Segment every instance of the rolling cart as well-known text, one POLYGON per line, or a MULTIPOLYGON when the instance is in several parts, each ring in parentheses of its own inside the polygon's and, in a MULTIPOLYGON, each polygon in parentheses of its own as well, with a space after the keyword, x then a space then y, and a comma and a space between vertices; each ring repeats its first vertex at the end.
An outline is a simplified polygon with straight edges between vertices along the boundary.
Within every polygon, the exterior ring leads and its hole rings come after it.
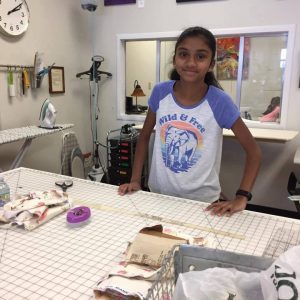
MULTIPOLYGON (((107 172, 105 177, 103 181, 107 183, 115 185, 119 185, 130 182, 131 177, 135 151, 136 146, 139 133, 133 128, 134 124, 126 124, 119 129, 111 130, 107 132, 106 144, 107 148, 107 172)), ((143 189, 146 189, 146 177, 147 161, 145 164, 142 175, 142 179, 141 183, 143 189)))

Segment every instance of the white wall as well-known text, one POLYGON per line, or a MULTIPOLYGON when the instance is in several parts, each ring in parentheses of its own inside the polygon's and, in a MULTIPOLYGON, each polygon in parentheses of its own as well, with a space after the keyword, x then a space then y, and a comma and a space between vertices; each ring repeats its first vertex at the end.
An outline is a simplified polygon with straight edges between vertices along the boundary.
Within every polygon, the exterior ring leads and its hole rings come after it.
MULTIPOLYGON (((90 143, 91 139, 89 115, 89 89, 88 81, 76 79, 75 74, 90 68, 92 43, 91 34, 92 19, 90 13, 81 9, 79 1, 69 0, 53 0, 49 1, 43 0, 36 1, 32 0, 27 0, 31 16, 28 30, 21 38, 9 38, 0 33, 0 64, 33 65, 35 51, 44 52, 45 67, 55 62, 56 66, 63 66, 65 70, 65 94, 58 94, 52 97, 52 101, 58 112, 57 123, 72 123, 76 125, 73 129, 76 133, 83 151, 90 151, 90 143)), ((44 77, 41 89, 29 90, 26 95, 9 98, 7 93, 6 70, 1 69, 0 74, 0 129, 5 129, 30 125, 37 125, 41 106, 45 98, 49 96, 48 89, 48 77, 44 77)), ((21 165, 24 166, 56 172, 60 170, 61 133, 34 139, 21 165)), ((18 142, 0 146, 0 168, 7 170, 22 143, 18 142)))
MULTIPOLYGON (((65 66, 66 84, 66 94, 53 97, 53 101, 59 113, 58 122, 75 124, 75 130, 84 151, 91 149, 91 136, 90 131, 88 82, 76 79, 75 74, 89 68, 91 54, 104 55, 105 61, 100 69, 113 73, 113 78, 101 83, 99 100, 100 114, 98 129, 101 135, 101 141, 105 142, 106 132, 111 129, 119 128, 124 122, 117 120, 116 104, 117 94, 116 35, 122 33, 135 33, 172 31, 181 30, 189 26, 198 25, 210 28, 222 28, 288 24, 297 24, 294 57, 294 68, 291 79, 288 129, 300 130, 299 114, 300 106, 299 72, 300 44, 300 0, 226 0, 204 1, 176 4, 176 0, 145 0, 145 8, 138 8, 136 4, 104 7, 102 2, 94 14, 81 10, 78 0, 38 0, 40 1, 28 0, 32 16, 29 30, 21 39, 13 40, 0 36, 0 64, 32 64, 35 51, 44 52, 47 65, 55 61, 57 65, 65 66)), ((292 160, 296 147, 300 145, 300 136, 293 141, 285 144, 260 143, 264 155, 262 168, 253 192, 255 203, 294 210, 294 206, 286 200, 286 187, 288 175, 293 168, 292 160)), ((7 95, 5 81, 5 74, 0 72, 0 129, 23 126, 37 122, 40 106, 43 100, 48 94, 48 87, 45 82, 41 90, 30 93, 25 97, 10 100, 7 95)), ((24 166, 58 172, 59 168, 60 135, 55 134, 48 137, 41 137, 34 141, 23 163, 24 166)), ((224 144, 221 177, 225 192, 231 196, 238 187, 243 165, 243 153, 235 140, 225 139, 224 144)), ((0 146, 0 168, 6 168, 16 152, 20 143, 0 146)))
MULTIPOLYGON (((109 68, 115 76, 105 87, 102 91, 101 96, 104 100, 101 105, 103 119, 99 128, 103 139, 107 130, 120 127, 123 122, 116 119, 116 92, 117 88, 116 71, 116 35, 124 33, 138 33, 172 31, 182 30, 187 27, 197 25, 203 26, 211 29, 286 24, 297 24, 294 57, 294 68, 291 79, 288 129, 300 130, 299 114, 300 106, 298 82, 299 82, 299 61, 300 37, 299 33, 300 23, 300 2, 296 0, 268 0, 264 1, 256 0, 230 0, 204 1, 176 4, 176 0, 145 0, 145 8, 139 8, 135 5, 124 5, 105 7, 100 8, 100 14, 97 20, 96 51, 105 57, 109 68)), ((260 142, 263 154, 263 161, 261 171, 258 177, 257 183, 253 191, 254 197, 253 203, 258 203, 275 207, 295 210, 294 205, 288 202, 286 188, 289 172, 294 169, 292 160, 296 147, 300 145, 300 136, 293 141, 283 144, 260 142)), ((225 193, 232 197, 239 185, 243 164, 243 152, 236 140, 225 139, 221 172, 221 179, 225 193)))

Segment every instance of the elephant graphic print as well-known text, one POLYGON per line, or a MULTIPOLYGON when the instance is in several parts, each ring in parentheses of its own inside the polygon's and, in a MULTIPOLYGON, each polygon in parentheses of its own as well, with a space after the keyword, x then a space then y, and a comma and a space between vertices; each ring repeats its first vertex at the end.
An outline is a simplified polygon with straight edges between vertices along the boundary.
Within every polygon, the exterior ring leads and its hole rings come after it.
POLYGON ((190 124, 182 121, 171 121, 163 125, 160 132, 161 144, 162 157, 166 167, 176 173, 185 172, 195 164, 201 156, 202 136, 198 130, 190 124))
POLYGON ((222 132, 223 128, 231 128, 234 123, 241 114, 229 96, 219 89, 213 86, 209 86, 207 93, 200 101, 193 106, 184 106, 177 102, 176 98, 173 92, 175 81, 160 82, 155 86, 149 100, 149 108, 156 114, 155 135, 148 184, 151 192, 197 200, 201 199, 202 201, 211 202, 219 199, 220 191, 219 173, 221 160, 222 146, 222 132))

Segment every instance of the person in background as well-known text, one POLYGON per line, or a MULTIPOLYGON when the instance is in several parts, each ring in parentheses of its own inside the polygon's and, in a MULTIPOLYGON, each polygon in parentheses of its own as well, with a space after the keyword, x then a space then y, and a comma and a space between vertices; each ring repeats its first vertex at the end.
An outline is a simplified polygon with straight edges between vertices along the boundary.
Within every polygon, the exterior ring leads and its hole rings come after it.
POLYGON ((131 181, 120 186, 118 191, 121 196, 141 189, 141 176, 143 166, 147 153, 150 136, 155 125, 155 137, 152 161, 148 184, 151 192, 186 198, 211 203, 206 209, 217 215, 231 214, 245 209, 247 202, 251 197, 251 190, 253 186, 259 169, 261 157, 260 149, 246 126, 240 117, 239 111, 231 99, 221 88, 214 75, 213 70, 215 63, 216 41, 212 33, 203 27, 191 27, 182 32, 176 43, 173 59, 174 69, 171 73, 171 80, 156 84, 148 101, 149 109, 137 143, 131 181), (221 189, 219 181, 219 175, 222 147, 222 128, 227 128, 232 130, 246 153, 246 161, 243 175, 234 199, 227 201, 220 201, 221 189))
POLYGON ((262 122, 276 122, 279 117, 280 113, 280 97, 277 96, 272 98, 270 103, 265 112, 261 113, 264 115, 258 119, 262 122))

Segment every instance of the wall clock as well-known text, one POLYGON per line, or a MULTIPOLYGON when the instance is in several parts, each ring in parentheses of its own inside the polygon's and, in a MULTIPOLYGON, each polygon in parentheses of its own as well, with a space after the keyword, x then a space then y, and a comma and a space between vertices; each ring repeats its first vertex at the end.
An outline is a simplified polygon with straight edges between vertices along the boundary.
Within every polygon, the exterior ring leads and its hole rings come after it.
POLYGON ((30 15, 28 6, 25 0, 0 0, 0 30, 6 34, 12 36, 17 36, 22 34, 28 29, 30 15))

